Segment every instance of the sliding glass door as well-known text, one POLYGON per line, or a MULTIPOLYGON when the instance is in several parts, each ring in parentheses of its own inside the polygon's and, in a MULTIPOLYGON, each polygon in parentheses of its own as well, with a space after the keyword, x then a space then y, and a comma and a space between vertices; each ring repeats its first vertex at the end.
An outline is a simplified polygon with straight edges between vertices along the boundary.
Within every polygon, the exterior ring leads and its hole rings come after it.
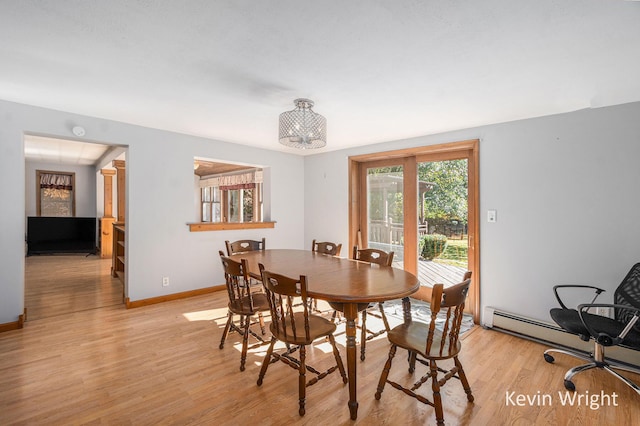
POLYGON ((377 248, 394 252, 394 267, 402 268, 417 275, 422 287, 415 296, 429 301, 433 284, 440 283, 448 286, 460 282, 466 271, 472 271, 473 277, 466 310, 473 313, 478 321, 479 300, 478 296, 479 270, 477 202, 478 178, 478 161, 477 140, 350 157, 350 246, 377 248))

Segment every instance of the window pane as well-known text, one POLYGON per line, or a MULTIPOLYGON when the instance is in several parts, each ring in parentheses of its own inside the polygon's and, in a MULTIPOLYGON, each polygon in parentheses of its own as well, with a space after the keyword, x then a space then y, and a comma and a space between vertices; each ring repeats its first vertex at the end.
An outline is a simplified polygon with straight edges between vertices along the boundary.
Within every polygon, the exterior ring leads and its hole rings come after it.
POLYGON ((204 202, 203 204, 202 202, 202 221, 205 222, 210 222, 212 221, 211 210, 211 203, 204 202))
POLYGON ((240 220, 239 216, 240 216, 239 200, 240 196, 240 190, 228 190, 229 204, 229 209, 228 222, 239 222, 240 220))
POLYGON ((253 221, 253 210, 254 204, 253 206, 254 201, 253 200, 254 190, 250 189, 244 189, 243 192, 243 218, 244 222, 249 222, 253 221))
POLYGON ((368 227, 368 247, 388 251, 394 251, 395 255, 394 260, 394 265, 404 265, 404 222, 403 199, 403 169, 401 165, 391 167, 367 168, 368 227))
POLYGON ((205 187, 203 188, 202 189, 202 201, 205 202, 210 202, 212 201, 211 192, 212 188, 210 187, 205 187))
POLYGON ((73 216, 72 212, 73 192, 72 190, 48 188, 40 188, 41 204, 41 216, 68 217, 73 216))
POLYGON ((212 208, 212 216, 213 214, 212 221, 215 222, 220 222, 221 220, 221 210, 220 203, 213 203, 212 208))

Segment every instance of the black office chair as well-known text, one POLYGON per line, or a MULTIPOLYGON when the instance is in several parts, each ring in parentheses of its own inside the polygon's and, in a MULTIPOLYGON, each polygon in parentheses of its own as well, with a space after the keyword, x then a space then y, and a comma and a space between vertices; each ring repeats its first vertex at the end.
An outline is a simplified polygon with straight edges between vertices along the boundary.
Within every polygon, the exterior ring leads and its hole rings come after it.
POLYGON ((604 290, 596 287, 583 285, 559 285, 554 287, 554 293, 561 307, 551 309, 550 314, 553 320, 566 331, 577 335, 584 341, 594 340, 595 346, 593 353, 586 355, 580 353, 558 349, 549 349, 544 352, 544 357, 547 362, 554 363, 554 358, 550 353, 555 352, 570 355, 590 362, 573 368, 565 374, 564 385, 567 390, 575 391, 575 386, 571 380, 577 373, 597 367, 606 370, 632 388, 640 395, 640 387, 613 369, 621 370, 640 374, 640 369, 634 368, 614 362, 605 358, 604 348, 608 346, 623 346, 640 351, 640 263, 636 263, 631 269, 622 282, 614 291, 614 304, 594 303, 596 299, 604 290), (575 309, 571 309, 565 306, 558 293, 559 288, 577 288, 594 290, 595 294, 590 303, 580 305, 575 309), (614 318, 597 315, 587 312, 592 308, 613 308, 614 318))

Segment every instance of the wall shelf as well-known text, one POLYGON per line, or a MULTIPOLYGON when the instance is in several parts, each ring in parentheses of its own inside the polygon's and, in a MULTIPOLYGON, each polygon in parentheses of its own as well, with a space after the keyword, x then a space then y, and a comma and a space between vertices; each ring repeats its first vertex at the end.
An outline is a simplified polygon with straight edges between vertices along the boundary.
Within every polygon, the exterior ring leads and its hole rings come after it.
POLYGON ((113 278, 119 278, 124 284, 125 278, 125 228, 124 223, 117 222, 113 224, 113 235, 112 266, 111 270, 113 278))
POLYGON ((253 229, 274 228, 276 222, 245 222, 241 223, 221 222, 212 223, 208 222, 198 222, 196 223, 188 223, 190 232, 216 231, 227 230, 253 229))

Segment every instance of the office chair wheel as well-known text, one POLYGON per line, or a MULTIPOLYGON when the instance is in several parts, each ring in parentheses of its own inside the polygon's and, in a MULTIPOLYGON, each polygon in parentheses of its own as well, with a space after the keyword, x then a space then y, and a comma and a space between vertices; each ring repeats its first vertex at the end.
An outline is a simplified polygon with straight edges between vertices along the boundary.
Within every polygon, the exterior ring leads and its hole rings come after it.
POLYGON ((549 363, 553 363, 555 361, 554 357, 550 355, 545 353, 544 356, 545 361, 549 363))
POLYGON ((568 380, 564 380, 564 385, 567 390, 571 391, 575 391, 575 386, 572 381, 568 380))

